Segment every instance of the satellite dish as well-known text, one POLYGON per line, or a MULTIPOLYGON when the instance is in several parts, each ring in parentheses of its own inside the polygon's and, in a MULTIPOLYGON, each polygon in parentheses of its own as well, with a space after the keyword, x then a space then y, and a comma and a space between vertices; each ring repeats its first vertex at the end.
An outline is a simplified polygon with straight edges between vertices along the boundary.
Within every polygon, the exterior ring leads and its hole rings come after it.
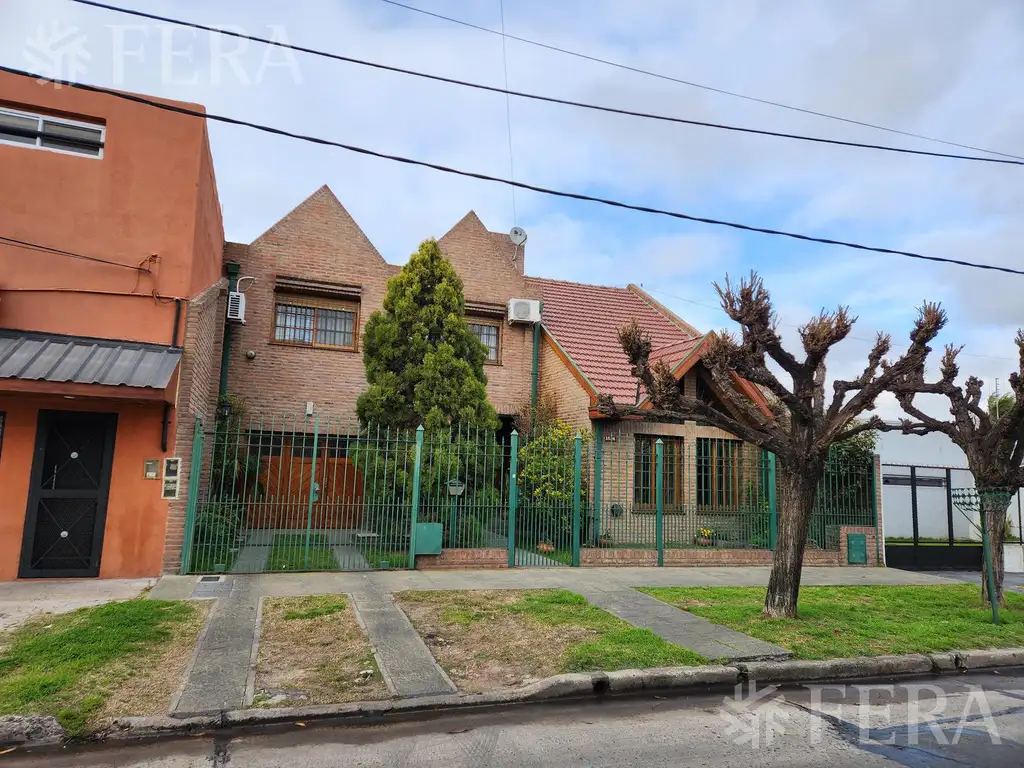
POLYGON ((509 236, 514 245, 518 247, 524 244, 527 240, 527 233, 522 227, 513 227, 510 231, 509 236))

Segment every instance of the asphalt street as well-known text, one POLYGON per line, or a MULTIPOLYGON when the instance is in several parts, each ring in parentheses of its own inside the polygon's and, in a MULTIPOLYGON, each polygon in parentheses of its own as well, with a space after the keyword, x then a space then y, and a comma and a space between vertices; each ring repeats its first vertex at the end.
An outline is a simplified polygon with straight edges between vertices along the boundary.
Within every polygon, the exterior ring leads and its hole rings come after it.
POLYGON ((1024 765, 1024 669, 1014 673, 932 678, 918 681, 815 689, 800 687, 755 692, 757 698, 727 701, 722 694, 664 698, 612 699, 446 717, 424 722, 383 726, 337 727, 291 726, 284 732, 239 735, 206 734, 143 746, 98 747, 34 755, 14 752, 0 759, 2 763, 19 768, 309 768, 400 766, 463 768, 530 766, 645 766, 738 766, 911 766, 915 768, 1014 767, 1024 765))

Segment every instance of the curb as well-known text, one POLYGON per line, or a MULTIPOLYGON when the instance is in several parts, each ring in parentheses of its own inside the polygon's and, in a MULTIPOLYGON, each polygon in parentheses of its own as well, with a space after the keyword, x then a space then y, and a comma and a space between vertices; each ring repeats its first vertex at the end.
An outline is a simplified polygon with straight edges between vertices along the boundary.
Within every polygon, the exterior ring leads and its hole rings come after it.
MULTIPOLYGON (((795 684, 961 674, 1010 667, 1024 667, 1024 648, 996 650, 980 650, 812 661, 751 662, 734 664, 566 674, 554 676, 519 689, 482 694, 450 694, 383 701, 270 709, 230 710, 215 716, 190 716, 126 717, 115 719, 107 730, 92 737, 89 741, 128 741, 172 738, 218 729, 239 729, 291 724, 372 725, 402 722, 457 711, 491 709, 564 700, 579 700, 648 691, 704 694, 749 682, 795 684)), ((5 727, 5 720, 24 720, 15 716, 0 718, 0 747, 52 747, 62 741, 52 736, 36 741, 27 730, 5 727)))

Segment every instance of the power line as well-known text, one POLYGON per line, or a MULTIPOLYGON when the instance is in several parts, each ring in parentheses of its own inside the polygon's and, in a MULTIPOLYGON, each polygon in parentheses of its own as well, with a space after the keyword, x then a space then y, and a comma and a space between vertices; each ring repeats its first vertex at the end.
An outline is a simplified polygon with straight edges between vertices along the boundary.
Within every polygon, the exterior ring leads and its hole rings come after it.
MULTIPOLYGON (((658 215, 676 219, 725 227, 743 231, 785 237, 796 240, 844 247, 862 251, 896 255, 933 262, 951 264, 1024 276, 1024 271, 1002 266, 977 263, 961 260, 920 254, 908 251, 871 246, 853 242, 820 237, 698 216, 579 193, 563 191, 452 167, 384 152, 220 115, 193 110, 179 106, 160 103, 145 97, 88 84, 69 82, 66 86, 86 91, 98 93, 168 111, 222 123, 246 127, 266 133, 281 136, 319 145, 336 147, 354 153, 418 167, 429 168, 443 173, 506 185, 556 197, 600 204, 611 207, 658 215)), ((45 78, 40 74, 0 65, 0 71, 38 80, 45 78)))
MULTIPOLYGON (((641 286, 644 290, 694 305, 728 314, 721 306, 717 306, 700 302, 656 289, 645 287, 641 284, 641 286)), ((1012 361, 1016 362, 1017 358, 1001 356, 995 356, 966 353, 960 353, 964 356, 997 360, 1012 361)), ((851 335, 846 337, 847 339, 856 340, 873 344, 877 340, 864 337, 853 336, 851 335)), ((780 323, 778 324, 788 327, 798 329, 802 326, 790 323, 780 323)))
MULTIPOLYGON (((140 265, 136 266, 85 255, 48 246, 21 240, 0 235, 0 242, 11 246, 53 254, 122 268, 142 273, 152 271, 140 265)), ((15 70, 14 74, 21 74, 15 70)))
POLYGON ((657 121, 822 144, 922 156, 1019 166, 1024 165, 1024 157, 1013 159, 947 153, 833 139, 689 119, 654 113, 643 112, 512 90, 423 72, 342 55, 201 24, 120 7, 90 0, 69 0, 72 2, 128 15, 241 39, 333 60, 448 84, 535 101, 657 121))
POLYGON ((954 147, 1020 160, 1024 160, 1023 156, 950 141, 854 119, 792 105, 704 84, 633 66, 507 33, 413 6, 394 0, 379 0, 387 4, 452 23, 540 48, 643 75, 732 97, 818 117, 954 147))

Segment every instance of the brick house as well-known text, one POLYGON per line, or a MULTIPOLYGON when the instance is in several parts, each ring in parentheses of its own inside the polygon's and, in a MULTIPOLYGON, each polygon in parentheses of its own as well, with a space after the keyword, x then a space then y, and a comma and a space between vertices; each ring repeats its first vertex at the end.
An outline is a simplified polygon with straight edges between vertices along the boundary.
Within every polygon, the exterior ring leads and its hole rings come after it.
MULTIPOLYGON (((509 431, 513 415, 531 400, 532 379, 559 419, 587 434, 589 461, 600 458, 600 474, 590 464, 590 502, 594 511, 584 534, 588 559, 597 562, 649 562, 655 538, 655 441, 661 438, 664 454, 665 537, 680 548, 673 556, 681 563, 710 556, 691 547, 702 529, 713 529, 714 539, 735 546, 734 562, 764 562, 768 552, 767 491, 770 469, 764 452, 712 427, 690 422, 677 425, 606 419, 596 409, 598 395, 611 395, 618 403, 644 406, 645 400, 617 338, 617 329, 635 318, 653 338, 655 356, 669 363, 686 392, 725 407, 701 360, 707 337, 634 285, 618 288, 527 277, 524 249, 515 247, 507 234, 490 232, 472 211, 438 240, 464 282, 468 322, 489 349, 487 393, 509 431), (540 328, 506 321, 510 299, 531 299, 543 302, 540 328)), ((241 398, 272 444, 262 474, 286 461, 287 494, 306 497, 317 466, 317 497, 351 494, 327 479, 340 464, 331 465, 331 440, 310 443, 309 430, 338 436, 356 433, 355 401, 366 386, 360 346, 361 331, 370 314, 381 307, 388 280, 400 267, 387 263, 327 186, 320 188, 250 244, 227 243, 224 261, 236 266, 246 294, 246 323, 233 327, 228 364, 228 391, 241 398), (321 464, 313 464, 312 447, 321 464)), ((297 518, 275 510, 259 524, 272 531, 296 530, 307 505, 293 503, 289 495, 286 506, 300 510, 297 518)), ((448 562, 498 564, 508 559, 499 551, 448 553, 448 562)), ((735 387, 766 413, 770 413, 760 391, 737 377, 735 387)), ((274 481, 269 496, 285 496, 284 481, 274 481)), ((340 470, 348 490, 352 470, 350 466, 340 470)), ((823 561, 833 561, 840 553, 835 545, 823 561)), ((840 534, 833 524, 827 536, 840 534)))
POLYGON ((222 277, 223 228, 205 121, 113 97, 0 73, 0 359, 0 581, 24 577, 153 577, 180 556, 184 493, 192 420, 180 418, 183 411, 208 415, 216 393, 216 374, 223 323, 222 277))

